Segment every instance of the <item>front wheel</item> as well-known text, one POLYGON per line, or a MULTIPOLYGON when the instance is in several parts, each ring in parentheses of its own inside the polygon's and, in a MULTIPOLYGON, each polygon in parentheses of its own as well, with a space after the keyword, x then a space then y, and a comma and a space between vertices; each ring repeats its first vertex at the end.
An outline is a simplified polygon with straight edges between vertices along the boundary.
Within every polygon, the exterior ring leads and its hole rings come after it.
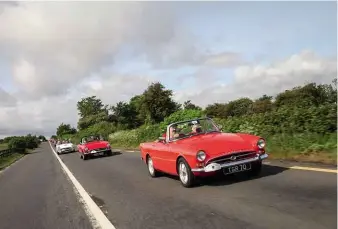
POLYGON ((106 151, 106 156, 112 156, 112 151, 108 151, 107 153, 106 151))
POLYGON ((178 166, 177 170, 178 170, 179 179, 180 179, 182 185, 187 188, 194 186, 195 182, 195 177, 191 170, 191 169, 187 162, 182 158, 180 158, 177 165, 178 166))
POLYGON ((151 177, 156 177, 158 176, 158 172, 154 167, 152 159, 150 156, 148 156, 147 161, 148 171, 151 177))

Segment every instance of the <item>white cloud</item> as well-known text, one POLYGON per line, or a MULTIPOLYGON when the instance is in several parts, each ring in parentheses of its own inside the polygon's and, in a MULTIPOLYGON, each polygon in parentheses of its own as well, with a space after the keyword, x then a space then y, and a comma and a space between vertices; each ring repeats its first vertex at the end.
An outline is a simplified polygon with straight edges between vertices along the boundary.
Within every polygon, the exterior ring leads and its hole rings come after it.
POLYGON ((194 48, 186 33, 181 32, 175 21, 175 9, 171 7, 171 3, 166 3, 166 8, 158 7, 163 5, 140 2, 103 2, 99 3, 91 2, 21 2, 15 6, 6 6, 0 15, 0 53, 7 59, 11 61, 15 85, 26 93, 24 97, 35 99, 42 96, 63 94, 69 87, 105 66, 114 62, 114 58, 127 46, 134 55, 143 55, 155 65, 162 66, 192 61, 194 48))
POLYGON ((7 92, 2 88, 0 86, 0 106, 3 107, 10 107, 15 106, 17 101, 16 98, 15 98, 7 92))
MULTIPOLYGON (((336 60, 319 57, 310 52, 304 52, 269 66, 253 65, 240 66, 236 69, 234 82, 226 85, 215 85, 215 78, 210 69, 234 67, 244 63, 240 53, 231 52, 207 53, 207 47, 198 44, 198 38, 189 28, 182 25, 180 15, 189 16, 190 5, 183 9, 179 3, 114 2, 21 2, 13 4, 0 4, 0 61, 4 59, 10 65, 11 73, 9 82, 13 82, 12 93, 7 92, 5 85, 0 82, 0 138, 5 135, 24 134, 31 132, 45 133, 50 136, 61 122, 70 123, 75 127, 77 120, 76 102, 85 96, 96 95, 102 99, 104 103, 112 105, 121 100, 127 100, 131 97, 144 91, 151 81, 161 80, 145 73, 139 74, 118 74, 112 70, 102 70, 112 66, 117 61, 128 59, 143 59, 154 68, 175 68, 192 65, 201 67, 194 75, 194 87, 183 92, 174 90, 176 98, 182 101, 189 99, 199 105, 217 102, 223 102, 243 96, 257 97, 264 93, 272 94, 308 81, 328 82, 337 75, 336 60)), ((125 67, 129 63, 123 63, 125 67)))
POLYGON ((188 99, 197 104, 203 106, 217 102, 225 102, 242 97, 256 98, 264 94, 274 95, 285 90, 311 82, 322 83, 331 83, 333 79, 337 77, 337 59, 321 57, 310 51, 303 51, 284 60, 268 65, 249 65, 237 67, 234 73, 235 77, 233 82, 225 85, 219 85, 209 84, 208 78, 204 78, 205 81, 204 88, 197 90, 192 89, 190 92, 184 91, 176 94, 176 98, 181 101, 188 99))
POLYGON ((221 52, 223 53, 215 54, 211 55, 206 58, 205 63, 206 66, 223 67, 231 67, 236 66, 240 64, 243 64, 243 61, 241 56, 239 53, 227 52, 221 52))

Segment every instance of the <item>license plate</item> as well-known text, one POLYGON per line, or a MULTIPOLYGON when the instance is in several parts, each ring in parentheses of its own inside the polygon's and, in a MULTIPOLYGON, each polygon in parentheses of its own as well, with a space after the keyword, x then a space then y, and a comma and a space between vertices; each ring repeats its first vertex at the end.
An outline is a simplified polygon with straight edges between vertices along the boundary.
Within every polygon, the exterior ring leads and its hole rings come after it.
POLYGON ((247 164, 242 164, 233 166, 226 168, 223 169, 223 173, 225 174, 229 174, 236 173, 248 170, 252 169, 251 168, 251 164, 249 163, 247 164))
POLYGON ((92 153, 96 156, 98 155, 101 156, 105 153, 101 152, 92 153))

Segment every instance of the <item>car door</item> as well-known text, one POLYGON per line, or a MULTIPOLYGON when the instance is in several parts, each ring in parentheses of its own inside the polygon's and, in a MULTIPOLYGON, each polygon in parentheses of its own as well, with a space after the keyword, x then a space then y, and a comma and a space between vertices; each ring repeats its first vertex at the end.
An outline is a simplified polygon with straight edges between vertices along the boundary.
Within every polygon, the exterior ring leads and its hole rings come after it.
POLYGON ((168 162, 167 160, 169 151, 169 147, 168 143, 162 142, 154 142, 153 144, 152 142, 151 152, 151 156, 153 160, 154 166, 155 168, 164 172, 168 172, 169 171, 168 166, 168 162))
POLYGON ((170 142, 166 143, 162 143, 162 146, 158 148, 162 151, 159 152, 161 156, 162 160, 162 167, 166 170, 164 171, 170 174, 176 174, 176 155, 172 150, 172 146, 173 142, 170 142))

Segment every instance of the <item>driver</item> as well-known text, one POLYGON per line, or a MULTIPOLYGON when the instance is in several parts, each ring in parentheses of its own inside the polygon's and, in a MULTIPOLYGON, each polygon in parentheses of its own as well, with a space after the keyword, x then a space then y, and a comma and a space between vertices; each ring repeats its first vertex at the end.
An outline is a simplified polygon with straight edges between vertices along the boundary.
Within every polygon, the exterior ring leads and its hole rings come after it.
MULTIPOLYGON (((174 139, 178 137, 179 137, 178 131, 178 127, 177 124, 172 125, 169 129, 170 139, 170 140, 174 139)), ((162 137, 166 138, 166 133, 167 132, 163 133, 162 137)), ((156 142, 158 141, 157 139, 156 142)))

